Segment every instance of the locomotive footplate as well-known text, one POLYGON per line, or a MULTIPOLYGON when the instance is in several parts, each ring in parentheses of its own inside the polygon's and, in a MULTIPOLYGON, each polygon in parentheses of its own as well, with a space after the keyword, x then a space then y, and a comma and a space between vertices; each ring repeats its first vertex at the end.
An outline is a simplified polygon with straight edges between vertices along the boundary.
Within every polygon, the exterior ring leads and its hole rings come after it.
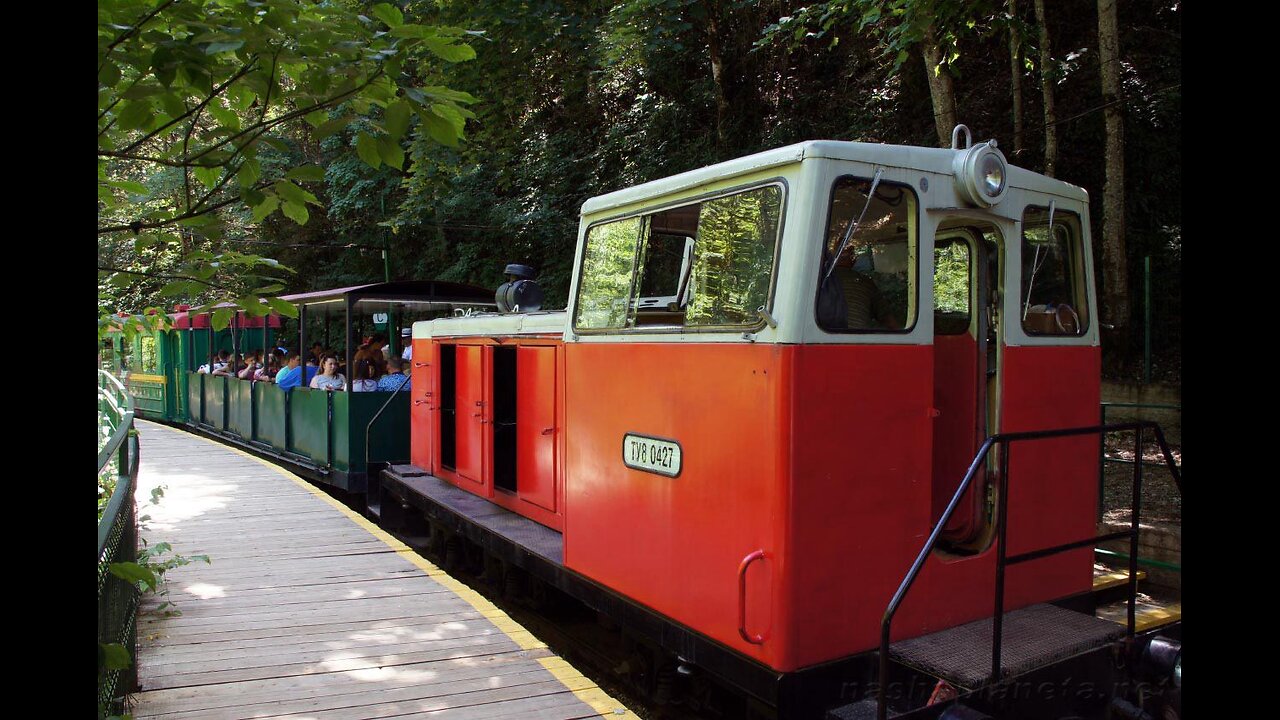
MULTIPOLYGON (((1124 636, 1124 627, 1103 619, 1045 604, 1040 604, 1005 613, 1002 628, 1001 679, 1021 674, 1098 648, 1124 636)), ((992 663, 992 618, 986 618, 932 634, 894 643, 889 650, 893 660, 946 680, 956 686, 973 689, 989 683, 992 663)))
POLYGON ((771 710, 768 714, 788 718, 820 718, 824 709, 841 700, 848 703, 850 680, 869 681, 875 670, 875 651, 789 673, 778 672, 602 586, 564 566, 562 534, 454 486, 412 465, 392 465, 381 474, 383 519, 391 522, 394 505, 407 505, 418 509, 433 523, 462 536, 497 557, 525 571, 698 668, 771 710))

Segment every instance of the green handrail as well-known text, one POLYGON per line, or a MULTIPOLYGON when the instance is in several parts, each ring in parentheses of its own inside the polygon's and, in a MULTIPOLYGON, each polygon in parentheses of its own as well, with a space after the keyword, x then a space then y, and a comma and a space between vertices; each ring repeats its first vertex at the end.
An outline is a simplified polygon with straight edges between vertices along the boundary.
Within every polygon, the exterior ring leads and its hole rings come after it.
MULTIPOLYGON (((1147 558, 1137 557, 1137 563, 1141 565, 1145 565, 1181 572, 1181 565, 1147 558)), ((1131 557, 1126 554, 1100 548, 1095 548, 1095 554, 1111 557, 1127 561, 1131 557)))
MULTIPOLYGON (((106 371, 98 370, 99 377, 108 381, 106 387, 99 385, 98 392, 100 400, 105 400, 113 414, 116 426, 115 430, 105 447, 98 453, 98 473, 102 472, 111 458, 112 452, 124 452, 124 443, 133 427, 135 412, 132 399, 118 379, 106 371)), ((122 472, 127 471, 127 467, 123 464, 120 469, 122 472)))
POLYGON ((132 399, 118 379, 99 369, 99 410, 114 428, 111 438, 99 454, 99 477, 108 467, 113 453, 117 453, 118 467, 114 468, 117 482, 103 514, 98 523, 98 559, 97 582, 99 662, 98 673, 98 718, 120 712, 120 695, 136 690, 136 661, 123 669, 114 669, 105 663, 106 647, 120 644, 136 660, 136 622, 139 592, 134 584, 112 574, 111 566, 118 563, 128 563, 137 561, 137 527, 134 498, 139 464, 138 439, 133 427, 135 414, 132 399))

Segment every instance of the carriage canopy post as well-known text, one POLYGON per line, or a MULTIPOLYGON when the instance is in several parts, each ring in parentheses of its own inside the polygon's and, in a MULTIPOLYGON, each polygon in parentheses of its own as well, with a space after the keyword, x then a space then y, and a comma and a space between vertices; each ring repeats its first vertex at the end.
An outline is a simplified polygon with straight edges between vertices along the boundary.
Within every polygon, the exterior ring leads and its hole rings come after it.
POLYGON ((345 318, 345 353, 346 373, 348 377, 348 383, 351 383, 351 375, 354 371, 353 364, 353 334, 354 330, 353 319, 354 299, 353 294, 348 294, 344 296, 345 318))
POLYGON ((298 349, 298 355, 302 364, 303 377, 305 377, 306 358, 304 354, 306 347, 305 341, 307 313, 307 305, 304 303, 299 303, 299 326, 298 349))

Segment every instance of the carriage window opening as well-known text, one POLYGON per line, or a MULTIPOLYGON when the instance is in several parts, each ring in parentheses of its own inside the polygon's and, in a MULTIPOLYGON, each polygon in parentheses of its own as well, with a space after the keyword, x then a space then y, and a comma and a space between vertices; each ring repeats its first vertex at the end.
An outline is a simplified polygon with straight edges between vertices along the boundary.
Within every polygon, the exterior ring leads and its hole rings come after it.
POLYGON ((1088 315, 1082 277, 1082 258, 1078 216, 1055 208, 1052 232, 1048 226, 1049 208, 1028 207, 1023 218, 1022 257, 1022 326, 1029 335, 1082 335, 1087 329, 1088 315))
POLYGON ((646 326, 716 328, 750 326, 760 322, 757 309, 768 304, 781 219, 782 188, 772 185, 667 210, 647 216, 595 226, 588 231, 575 325, 581 330, 646 326))
POLYGON ((910 187, 885 181, 879 182, 873 199, 868 203, 871 180, 846 176, 837 180, 832 195, 819 278, 820 284, 817 300, 817 316, 820 327, 829 332, 904 332, 915 325, 917 283, 916 270, 917 247, 916 198, 910 187), (862 214, 865 206, 866 212, 842 253, 835 255, 849 226, 862 214), (826 271, 834 262, 834 269, 827 278, 826 271))
POLYGON ((970 321, 971 272, 969 246, 963 240, 940 241, 935 248, 934 295, 935 334, 963 334, 969 331, 970 321))
POLYGON ((141 338, 141 358, 140 370, 141 372, 154 374, 158 372, 159 364, 157 354, 156 341, 155 337, 149 336, 145 336, 141 338))

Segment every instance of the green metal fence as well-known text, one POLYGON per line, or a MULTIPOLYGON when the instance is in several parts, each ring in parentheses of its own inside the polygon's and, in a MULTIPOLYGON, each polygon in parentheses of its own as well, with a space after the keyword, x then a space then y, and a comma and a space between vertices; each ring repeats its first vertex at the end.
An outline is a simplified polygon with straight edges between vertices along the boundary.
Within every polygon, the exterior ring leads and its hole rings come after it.
POLYGON ((98 455, 99 477, 106 473, 114 473, 116 485, 98 525, 98 631, 99 653, 98 684, 98 717, 120 713, 123 696, 136 688, 136 623, 139 593, 135 585, 112 574, 109 569, 112 563, 137 562, 137 534, 135 495, 139 458, 139 446, 134 425, 135 410, 130 395, 113 375, 99 370, 98 413, 113 429, 109 439, 98 455), (129 654, 129 666, 123 669, 110 669, 111 646, 121 645, 129 654))

